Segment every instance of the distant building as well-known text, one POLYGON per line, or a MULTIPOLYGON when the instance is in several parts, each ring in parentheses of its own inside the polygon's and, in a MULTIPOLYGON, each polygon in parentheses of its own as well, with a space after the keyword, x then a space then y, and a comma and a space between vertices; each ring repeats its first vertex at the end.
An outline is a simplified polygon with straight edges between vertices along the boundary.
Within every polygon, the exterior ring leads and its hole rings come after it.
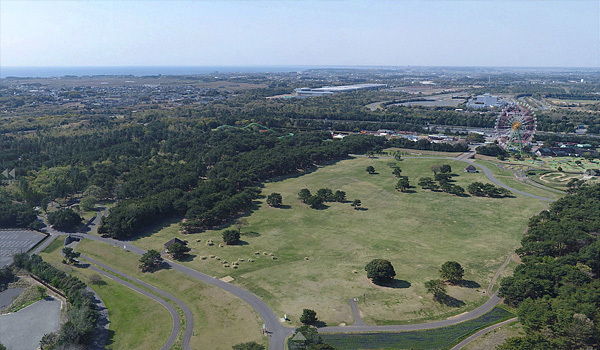
POLYGON ((485 94, 476 96, 477 97, 473 100, 472 100, 467 103, 467 107, 476 108, 494 107, 503 105, 504 103, 505 102, 499 100, 497 96, 493 96, 488 93, 485 94))
POLYGON ((472 173, 478 173, 478 170, 473 165, 469 165, 465 168, 465 172, 472 173))
POLYGON ((299 97, 304 97, 323 96, 330 95, 338 93, 362 90, 377 89, 382 88, 388 86, 385 84, 356 84, 354 85, 332 86, 326 86, 319 88, 301 88, 295 89, 295 94, 299 97))
POLYGON ((187 245, 187 242, 181 240, 177 238, 173 238, 164 244, 165 249, 168 251, 169 247, 173 245, 174 243, 178 243, 182 245, 187 245))

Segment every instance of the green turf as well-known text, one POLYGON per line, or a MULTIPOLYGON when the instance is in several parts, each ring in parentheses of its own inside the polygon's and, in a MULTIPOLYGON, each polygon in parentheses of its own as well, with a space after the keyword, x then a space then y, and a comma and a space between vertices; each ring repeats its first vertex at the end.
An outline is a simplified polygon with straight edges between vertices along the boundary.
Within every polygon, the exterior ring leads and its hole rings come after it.
MULTIPOLYGON (((247 218, 250 225, 241 231, 260 233, 252 236, 242 235, 243 245, 219 247, 222 229, 186 236, 178 233, 179 225, 171 224, 149 236, 136 240, 134 244, 147 249, 163 250, 163 243, 175 237, 188 240, 194 259, 183 264, 217 277, 232 276, 234 283, 255 293, 280 315, 287 314, 293 324, 297 324, 303 308, 315 309, 320 319, 331 325, 354 322, 347 300, 356 297, 367 297, 359 306, 366 322, 380 324, 420 322, 444 318, 470 310, 488 299, 483 292, 508 254, 518 247, 529 217, 547 206, 539 200, 517 195, 513 198, 498 199, 475 197, 461 197, 413 188, 414 193, 399 193, 394 188, 397 181, 387 164, 391 159, 354 158, 323 167, 306 175, 275 180, 264 185, 263 196, 275 191, 282 194, 284 208, 266 207, 263 197, 247 218), (433 301, 424 288, 424 281, 438 277, 439 266, 447 260, 457 260, 466 270, 465 278, 479 284, 477 288, 449 287, 449 294, 465 303, 458 307, 441 305, 433 301), (314 192, 323 187, 346 191, 349 200, 358 198, 368 210, 354 211, 349 203, 328 203, 328 209, 314 210, 297 200, 297 194, 304 186, 314 192), (365 277, 364 267, 373 257, 391 260, 397 275, 396 289, 373 286, 365 277), (223 267, 222 261, 232 262, 244 258, 237 269, 223 267), (369 175, 364 169, 372 164, 379 174, 369 175), (210 247, 205 243, 208 237, 218 243, 210 247)), ((399 164, 414 186, 420 176, 431 176, 430 165, 449 163, 457 174, 456 183, 465 187, 473 181, 489 182, 483 173, 464 173, 465 162, 422 159, 404 159, 399 164)))
MULTIPOLYGON (((95 290, 106 305, 109 312, 110 328, 107 349, 148 349, 162 346, 167 340, 172 328, 172 321, 169 312, 160 304, 128 288, 117 283, 106 277, 102 276, 104 283, 97 285, 89 285, 95 290)), ((63 258, 60 254, 60 250, 64 245, 64 237, 57 237, 40 255, 44 260, 61 269, 87 282, 88 277, 96 272, 88 269, 67 265, 61 263, 63 258)))
POLYGON ((447 349, 461 340, 478 330, 488 326, 514 317, 515 315, 500 307, 496 307, 490 312, 475 319, 447 327, 421 331, 399 332, 366 333, 350 334, 320 334, 324 341, 338 349, 352 350, 365 349, 447 349))
POLYGON ((259 316, 249 305, 232 295, 218 288, 194 279, 174 270, 165 269, 152 273, 142 273, 138 267, 140 257, 132 252, 126 252, 121 248, 95 241, 85 240, 77 245, 77 250, 90 257, 117 269, 167 292, 182 300, 191 310, 194 316, 194 334, 191 339, 191 349, 201 349, 230 350, 232 345, 246 341, 255 341, 266 344, 266 339, 261 336, 260 328, 262 323, 259 316))

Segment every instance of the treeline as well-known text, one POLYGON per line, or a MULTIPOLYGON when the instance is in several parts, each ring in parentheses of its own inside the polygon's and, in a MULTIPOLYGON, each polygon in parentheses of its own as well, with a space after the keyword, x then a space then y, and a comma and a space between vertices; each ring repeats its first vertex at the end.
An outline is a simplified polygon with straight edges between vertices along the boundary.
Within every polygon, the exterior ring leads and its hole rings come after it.
MULTIPOLYGON (((220 137, 220 152, 213 155, 214 149, 204 153, 195 154, 195 158, 202 158, 206 168, 198 168, 196 172, 173 174, 173 176, 197 179, 203 175, 207 175, 195 187, 193 183, 185 183, 186 191, 181 188, 173 188, 156 193, 156 189, 165 188, 160 182, 164 178, 167 182, 173 179, 154 176, 154 171, 147 169, 136 176, 136 182, 158 183, 151 190, 141 191, 139 186, 134 186, 138 191, 130 190, 131 194, 137 194, 140 198, 122 201, 110 211, 110 215, 104 218, 97 232, 116 238, 124 238, 132 236, 142 229, 173 215, 184 215, 186 220, 183 224, 185 232, 196 232, 222 224, 231 217, 241 213, 250 208, 254 199, 258 198, 260 191, 255 187, 257 182, 273 177, 292 173, 312 167, 316 164, 345 157, 350 153, 360 153, 377 148, 381 149, 387 143, 384 138, 360 135, 350 136, 340 141, 332 140, 328 133, 309 133, 281 139, 268 136, 263 136, 240 130, 215 131, 220 137), (250 136, 251 140, 238 145, 236 140, 228 139, 231 135, 250 136), (142 191, 150 195, 144 196, 142 191)), ((185 143, 180 144, 188 153, 194 154, 194 145, 185 143)))
POLYGON ((34 255, 30 256, 26 253, 19 253, 14 256, 14 266, 25 269, 45 282, 64 292, 70 305, 67 313, 68 319, 61 327, 57 333, 52 333, 44 335, 41 342, 43 349, 67 348, 72 345, 87 344, 91 339, 95 323, 98 317, 98 314, 95 308, 93 294, 86 290, 86 284, 76 277, 69 275, 46 262, 39 255, 34 255))
POLYGON ((393 147, 412 149, 422 150, 426 150, 444 152, 465 152, 469 150, 469 146, 464 143, 456 143, 452 144, 448 143, 433 143, 425 139, 421 139, 417 141, 412 141, 408 139, 400 138, 390 139, 388 142, 388 146, 393 147))
POLYGON ((499 349, 504 350, 531 349, 537 350, 580 349, 590 349, 597 348, 600 340, 600 247, 598 236, 600 229, 600 185, 589 186, 585 185, 576 190, 576 194, 568 195, 551 204, 550 208, 531 218, 527 233, 521 242, 522 246, 516 252, 521 256, 523 263, 516 268, 512 277, 504 278, 501 283, 500 296, 505 298, 507 304, 518 307, 519 319, 526 332, 525 336, 508 339, 499 349))
POLYGON ((0 228, 30 228, 35 229, 40 228, 41 223, 37 219, 37 214, 33 207, 25 203, 15 203, 0 192, 0 228))

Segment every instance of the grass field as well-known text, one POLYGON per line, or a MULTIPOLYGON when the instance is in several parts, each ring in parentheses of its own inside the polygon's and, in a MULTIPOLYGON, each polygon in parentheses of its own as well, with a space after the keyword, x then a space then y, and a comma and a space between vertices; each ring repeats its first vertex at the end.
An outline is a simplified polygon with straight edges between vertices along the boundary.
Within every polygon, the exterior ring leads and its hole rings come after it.
MULTIPOLYGON (((484 302, 488 298, 483 292, 508 254, 518 247, 529 217, 544 208, 546 204, 528 197, 497 199, 474 197, 461 197, 413 188, 411 194, 394 191, 396 180, 387 164, 391 159, 354 158, 320 168, 303 176, 294 176, 269 182, 263 188, 264 195, 274 192, 282 193, 284 206, 280 208, 266 207, 264 198, 258 201, 254 211, 245 215, 250 225, 243 228, 242 245, 221 247, 205 245, 206 239, 211 238, 218 244, 221 240, 221 229, 187 236, 178 234, 179 225, 174 223, 136 240, 134 244, 147 249, 163 250, 163 243, 174 237, 189 240, 193 259, 183 264, 217 277, 232 276, 234 283, 255 293, 280 315, 287 314, 293 324, 297 324, 303 308, 316 309, 319 318, 330 325, 354 322, 347 299, 361 297, 358 307, 365 321, 372 324, 407 323, 441 319, 467 311, 484 302), (458 300, 457 306, 439 305, 426 292, 423 282, 438 277, 439 266, 447 260, 456 260, 466 269, 465 279, 472 281, 474 288, 450 287, 449 294, 458 300), (349 200, 360 199, 367 210, 353 210, 349 203, 328 203, 328 209, 314 211, 297 199, 297 192, 305 186, 314 192, 323 187, 346 191, 349 200), (386 258, 394 265, 397 279, 392 287, 373 286, 366 278, 364 267, 372 258, 386 258), (236 269, 223 267, 222 261, 231 262, 244 259, 236 269), (367 165, 373 165, 379 174, 369 175, 364 171, 367 165)), ((459 176, 455 177, 456 183, 465 187, 473 181, 489 182, 483 173, 464 173, 464 162, 429 159, 406 159, 399 164, 414 186, 420 176, 431 176, 430 165, 443 163, 450 164, 459 176)))
MULTIPOLYGON (((154 273, 141 273, 138 267, 139 263, 139 256, 110 245, 96 241, 84 240, 77 247, 78 251, 125 273, 142 280, 179 298, 190 308, 194 316, 194 334, 191 339, 191 348, 196 349, 231 349, 231 346, 241 342, 254 341, 266 344, 266 340, 261 335, 260 329, 262 322, 259 316, 249 305, 216 287, 198 281, 176 271, 170 270, 161 270, 154 273)), ((166 318, 170 321, 170 316, 166 318)))
POLYGON ((489 332, 482 336, 474 340, 465 346, 462 350, 484 350, 495 349, 499 345, 503 344, 507 338, 521 336, 525 334, 521 325, 517 322, 516 322, 498 328, 489 332))
POLYGON ((557 199, 561 197, 560 193, 553 192, 549 190, 530 185, 516 179, 513 173, 507 168, 502 169, 497 167, 495 162, 477 159, 475 162, 477 164, 481 164, 489 168, 497 179, 506 185, 519 190, 532 194, 548 198, 557 199))
POLYGON ((498 322, 514 317, 515 315, 500 307, 496 307, 491 311, 481 317, 451 326, 423 331, 372 333, 344 334, 320 334, 324 341, 338 349, 352 350, 367 349, 422 349, 426 350, 439 349, 448 349, 459 341, 477 330, 498 322))
MULTIPOLYGON (((109 312, 110 326, 109 338, 106 349, 147 349, 154 348, 165 343, 172 329, 171 317, 168 311, 160 304, 134 291, 107 278, 103 277, 104 284, 91 286, 104 302, 109 312)), ((64 239, 60 237, 53 242, 40 254, 44 260, 87 282, 87 279, 94 271, 61 264, 62 257, 59 253, 64 244, 64 239)))

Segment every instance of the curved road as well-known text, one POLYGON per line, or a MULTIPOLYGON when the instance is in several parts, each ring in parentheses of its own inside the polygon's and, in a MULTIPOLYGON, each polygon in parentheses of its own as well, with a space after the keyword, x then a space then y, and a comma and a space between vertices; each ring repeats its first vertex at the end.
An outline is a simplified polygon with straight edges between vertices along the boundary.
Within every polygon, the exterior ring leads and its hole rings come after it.
POLYGON ((483 329, 475 333, 462 341, 458 344, 454 346, 451 350, 457 350, 461 349, 466 345, 475 339, 495 329, 514 322, 518 321, 518 317, 516 317, 493 325, 489 327, 483 329))
MULTIPOLYGON (((231 293, 245 301, 257 311, 265 323, 270 337, 269 350, 280 350, 285 348, 285 338, 293 333, 293 329, 282 325, 273 311, 261 300, 253 294, 245 290, 182 265, 171 261, 166 261, 172 268, 189 276, 223 289, 231 293)), ((484 304, 474 310, 451 319, 421 324, 381 326, 367 326, 360 325, 344 327, 328 327, 320 328, 319 332, 329 333, 334 332, 362 332, 385 331, 401 331, 420 330, 448 326, 481 316, 498 304, 501 300, 496 293, 484 304)), ((554 199, 542 197, 518 190, 508 186, 496 179, 490 169, 469 159, 470 153, 465 153, 458 158, 446 157, 404 157, 408 158, 426 158, 456 160, 471 164, 483 171, 490 181, 499 186, 522 195, 550 202, 554 201, 554 199)), ((135 246, 130 242, 126 242, 85 234, 77 234, 86 238, 122 247, 136 254, 141 255, 147 251, 135 246)), ((54 230, 48 227, 48 232, 54 235, 66 234, 54 230)))
MULTIPOLYGON (((133 290, 149 298, 154 300, 164 306, 168 310, 171 315, 173 323, 171 333, 167 341, 161 348, 161 350, 166 350, 170 349, 177 339, 177 335, 180 329, 180 320, 179 315, 173 306, 161 298, 138 287, 129 282, 123 280, 94 266, 90 265, 88 268, 98 273, 103 275, 108 278, 133 290)), ((87 260, 87 257, 82 256, 81 257, 87 260)))
MULTIPOLYGON (((173 300, 183 311, 186 318, 186 323, 185 330, 182 342, 184 350, 191 350, 190 341, 192 335, 194 322, 192 313, 188 306, 179 299, 170 294, 142 281, 110 267, 96 260, 82 254, 81 258, 86 260, 100 267, 131 281, 143 286, 164 297, 173 300)), ((106 276, 140 293, 157 301, 167 308, 173 317, 173 329, 167 343, 162 349, 169 349, 177 337, 181 324, 179 315, 172 305, 155 295, 144 290, 109 273, 90 265, 89 268, 106 276)))

